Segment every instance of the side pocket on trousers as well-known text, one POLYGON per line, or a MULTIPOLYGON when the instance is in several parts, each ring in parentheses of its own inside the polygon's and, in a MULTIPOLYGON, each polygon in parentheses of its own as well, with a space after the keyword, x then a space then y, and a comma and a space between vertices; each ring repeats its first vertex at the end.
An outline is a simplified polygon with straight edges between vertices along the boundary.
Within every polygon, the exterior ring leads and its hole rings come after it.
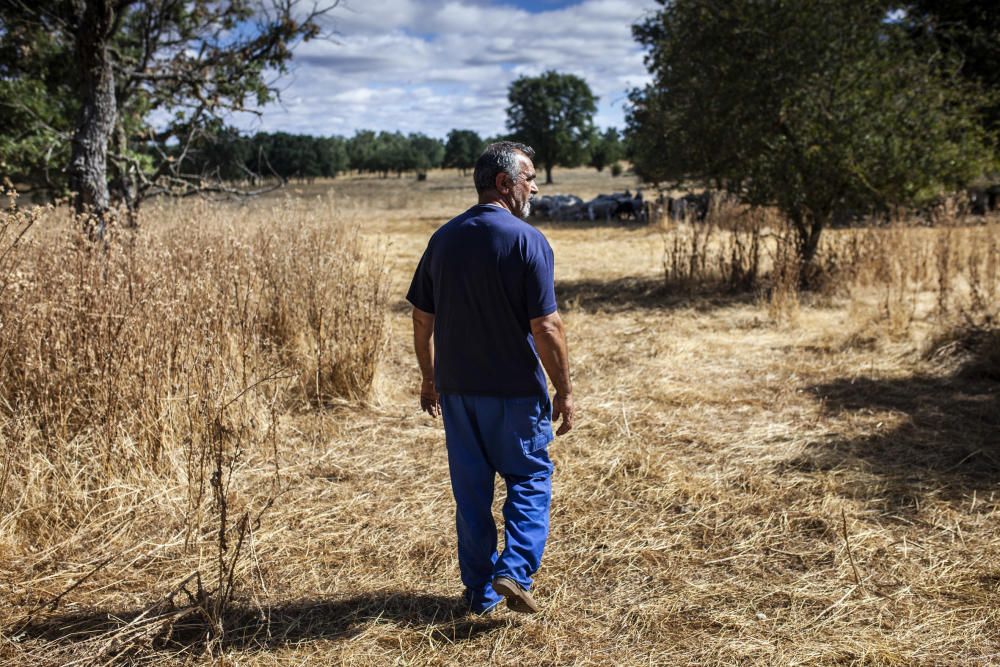
POLYGON ((543 398, 530 397, 506 399, 505 412, 508 430, 518 439, 523 451, 527 454, 534 452, 546 446, 553 439, 551 423, 551 404, 547 396, 543 398))

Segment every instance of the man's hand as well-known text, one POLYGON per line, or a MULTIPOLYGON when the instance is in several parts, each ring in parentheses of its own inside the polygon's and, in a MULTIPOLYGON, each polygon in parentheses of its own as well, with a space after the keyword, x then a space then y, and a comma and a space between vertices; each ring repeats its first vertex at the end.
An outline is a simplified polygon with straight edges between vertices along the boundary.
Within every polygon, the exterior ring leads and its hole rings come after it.
POLYGON ((555 434, 562 437, 573 428, 574 406, 569 367, 569 359, 563 324, 558 311, 553 313, 530 320, 531 331, 540 360, 555 389, 555 395, 553 399, 553 423, 562 418, 562 422, 555 434))
POLYGON ((420 397, 421 410, 433 417, 439 416, 441 412, 439 395, 435 388, 433 379, 426 379, 421 382, 420 397))
POLYGON ((573 428, 574 408, 574 402, 571 394, 565 395, 561 395, 557 393, 553 399, 553 413, 552 418, 554 422, 558 421, 561 415, 562 422, 555 434, 561 436, 566 434, 573 428))
POLYGON ((422 379, 420 391, 420 401, 421 409, 432 417, 436 417, 441 414, 439 397, 434 385, 434 372, 432 339, 434 326, 434 314, 426 312, 414 307, 412 313, 414 340, 414 347, 421 373, 422 379))

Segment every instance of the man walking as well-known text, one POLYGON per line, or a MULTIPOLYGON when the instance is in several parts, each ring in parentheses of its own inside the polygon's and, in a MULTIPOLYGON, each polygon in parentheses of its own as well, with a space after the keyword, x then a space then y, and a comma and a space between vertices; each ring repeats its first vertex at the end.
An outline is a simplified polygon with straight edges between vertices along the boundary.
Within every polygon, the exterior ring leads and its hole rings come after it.
POLYGON ((563 435, 572 429, 574 408, 565 335, 554 296, 552 250, 543 234, 525 222, 530 212, 530 197, 537 192, 531 147, 507 141, 491 144, 476 162, 473 176, 480 203, 439 228, 432 236, 416 270, 406 299, 413 305, 414 346, 422 376, 420 399, 422 409, 432 416, 443 415, 451 482, 456 505, 459 565, 467 602, 474 613, 487 613, 505 598, 511 610, 530 613, 540 610, 529 591, 540 562, 549 527, 552 464, 546 450, 552 436, 552 421, 563 418, 556 435, 563 435), (505 537, 503 553, 497 555, 497 532, 491 510, 496 473, 504 477, 507 493, 503 508, 505 537), (554 386, 555 395, 550 403, 543 366, 554 386))

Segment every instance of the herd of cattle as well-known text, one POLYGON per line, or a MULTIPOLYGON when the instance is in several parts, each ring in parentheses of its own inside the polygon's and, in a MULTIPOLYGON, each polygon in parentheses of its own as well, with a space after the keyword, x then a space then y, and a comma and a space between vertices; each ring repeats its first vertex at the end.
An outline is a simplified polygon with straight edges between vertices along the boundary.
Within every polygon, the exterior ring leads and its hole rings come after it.
POLYGON ((1000 210, 1000 184, 994 184, 989 186, 972 188, 968 191, 969 207, 970 212, 976 215, 984 215, 993 211, 1000 210))
POLYGON ((633 221, 643 223, 648 222, 652 215, 665 215, 674 220, 693 220, 704 221, 714 200, 719 198, 708 191, 697 194, 691 193, 676 198, 663 195, 654 201, 645 201, 641 189, 634 196, 627 190, 621 193, 601 194, 588 202, 574 195, 547 195, 532 199, 531 215, 540 219, 562 221, 633 221))
MULTIPOLYGON (((653 222, 665 218, 676 221, 705 221, 711 211, 727 201, 734 200, 730 194, 706 190, 700 193, 690 193, 677 197, 661 195, 654 200, 644 200, 641 189, 634 196, 628 190, 619 193, 601 194, 587 202, 574 195, 546 195, 532 199, 531 215, 539 219, 557 221, 632 221, 640 223, 653 222)), ((1000 210, 1000 184, 984 187, 970 188, 965 195, 964 210, 975 215, 981 215, 1000 210)), ((850 211, 838 211, 834 218, 834 224, 848 224, 864 218, 862 214, 850 211)))

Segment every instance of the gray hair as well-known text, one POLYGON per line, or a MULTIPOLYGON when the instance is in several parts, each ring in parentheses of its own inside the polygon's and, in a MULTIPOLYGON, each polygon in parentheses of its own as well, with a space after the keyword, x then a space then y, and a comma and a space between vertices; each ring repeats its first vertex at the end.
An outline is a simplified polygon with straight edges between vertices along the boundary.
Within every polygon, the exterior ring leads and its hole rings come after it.
POLYGON ((520 162, 517 156, 519 152, 531 160, 536 152, 529 146, 521 143, 510 141, 499 141, 489 145, 477 160, 474 169, 474 183, 478 194, 495 189, 496 185, 496 176, 500 173, 507 173, 514 181, 518 178, 520 171, 520 162))

